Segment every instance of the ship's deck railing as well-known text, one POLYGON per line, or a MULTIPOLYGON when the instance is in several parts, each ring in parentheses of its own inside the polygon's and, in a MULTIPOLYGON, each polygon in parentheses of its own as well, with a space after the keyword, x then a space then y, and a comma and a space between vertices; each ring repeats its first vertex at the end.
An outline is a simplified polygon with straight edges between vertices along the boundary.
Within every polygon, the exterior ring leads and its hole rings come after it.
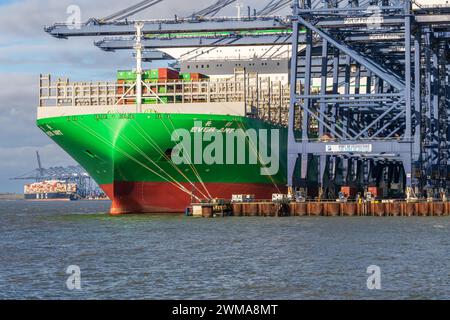
MULTIPOLYGON (((206 103, 245 102, 247 110, 256 110, 259 117, 278 122, 286 122, 289 104, 289 86, 279 81, 272 81, 268 78, 262 78, 254 76, 235 75, 228 79, 223 79, 215 81, 192 81, 188 82, 179 80, 152 82, 154 81, 143 81, 142 88, 142 105, 151 104, 206 103)), ((65 78, 58 78, 53 82, 51 75, 41 75, 39 91, 39 107, 70 107, 135 105, 137 83, 132 81, 104 82, 72 82, 65 78)))

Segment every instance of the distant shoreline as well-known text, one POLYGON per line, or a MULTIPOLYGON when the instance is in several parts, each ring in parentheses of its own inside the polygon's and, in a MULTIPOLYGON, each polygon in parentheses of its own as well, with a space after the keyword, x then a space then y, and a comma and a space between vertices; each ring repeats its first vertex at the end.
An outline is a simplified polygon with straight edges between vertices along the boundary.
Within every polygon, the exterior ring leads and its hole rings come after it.
POLYGON ((0 200, 24 200, 24 196, 23 194, 7 193, 0 193, 0 200))
MULTIPOLYGON (((8 193, 0 193, 0 201, 25 201, 24 195, 22 194, 8 193)), ((107 198, 103 199, 104 198, 101 198, 97 199, 81 199, 76 201, 111 201, 111 200, 107 198)), ((46 201, 45 199, 41 200, 35 199, 37 200, 26 200, 32 202, 32 201, 39 202, 41 201, 44 202, 46 201)), ((58 200, 50 200, 50 199, 46 202, 54 202, 58 200)))

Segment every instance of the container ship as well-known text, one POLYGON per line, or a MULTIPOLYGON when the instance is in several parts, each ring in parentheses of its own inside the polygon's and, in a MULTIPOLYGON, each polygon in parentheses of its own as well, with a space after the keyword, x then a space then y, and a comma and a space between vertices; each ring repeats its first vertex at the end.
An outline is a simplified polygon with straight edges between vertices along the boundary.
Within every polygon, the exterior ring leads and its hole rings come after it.
POLYGON ((78 199, 77 194, 77 185, 72 183, 67 183, 64 181, 52 180, 47 181, 37 182, 30 184, 24 186, 24 200, 47 201, 69 201, 78 199))
MULTIPOLYGON (((286 193, 286 158, 287 136, 286 122, 289 99, 288 84, 254 72, 247 72, 236 64, 233 74, 214 78, 198 72, 188 72, 190 67, 183 66, 181 72, 170 68, 140 70, 140 66, 134 70, 118 71, 116 81, 94 83, 74 82, 61 78, 54 80, 48 75, 41 75, 37 125, 89 173, 112 201, 111 214, 142 213, 181 213, 193 202, 215 199, 231 199, 233 194, 252 194, 257 199, 270 199, 273 193, 286 193), (210 149, 213 141, 222 152, 215 150, 212 154, 214 161, 191 159, 178 164, 173 159, 181 142, 173 139, 181 132, 190 134, 194 159, 210 149), (203 142, 199 153, 194 145, 200 135, 205 141, 208 134, 215 137, 203 142), (261 159, 263 149, 273 150, 270 163, 261 159), (272 132, 277 134, 277 149, 273 149, 271 137, 272 132), (228 136, 232 137, 232 148, 228 147, 226 140, 228 136), (243 159, 239 147, 243 146, 246 154, 243 159)), ((207 68, 214 69, 212 62, 207 68)))

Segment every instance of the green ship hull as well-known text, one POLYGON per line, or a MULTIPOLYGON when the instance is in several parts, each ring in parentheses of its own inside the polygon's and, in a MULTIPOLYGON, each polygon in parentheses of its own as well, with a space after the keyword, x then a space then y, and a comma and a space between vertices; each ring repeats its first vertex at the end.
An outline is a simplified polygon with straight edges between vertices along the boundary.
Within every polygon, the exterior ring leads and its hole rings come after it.
POLYGON ((256 199, 270 199, 273 193, 286 193, 286 163, 287 129, 259 119, 241 116, 209 114, 155 113, 102 113, 100 114, 86 114, 40 118, 37 122, 39 128, 49 136, 90 174, 112 201, 111 214, 134 213, 172 213, 183 212, 192 202, 216 198, 230 199, 233 194, 253 194, 256 199), (187 159, 187 149, 180 149, 181 141, 178 132, 188 132, 191 138, 192 155, 187 159), (261 157, 261 133, 267 134, 268 148, 264 153, 272 156, 270 164, 261 157), (200 143, 202 148, 201 157, 210 155, 214 161, 197 158, 195 143, 200 143), (242 150, 238 148, 240 139, 245 146, 245 160, 242 164, 242 150), (273 132, 278 134, 278 147, 270 141, 273 132), (255 130, 257 141, 250 139, 246 134, 250 130, 255 130), (231 135, 235 143, 231 150, 226 139, 231 135), (208 132, 214 137, 207 141, 199 140, 208 132), (180 159, 184 159, 186 163, 174 161, 174 155, 180 159), (223 141, 216 139, 215 133, 223 136, 223 141), (222 152, 217 147, 223 145, 222 152), (252 162, 256 155, 256 163, 252 162))

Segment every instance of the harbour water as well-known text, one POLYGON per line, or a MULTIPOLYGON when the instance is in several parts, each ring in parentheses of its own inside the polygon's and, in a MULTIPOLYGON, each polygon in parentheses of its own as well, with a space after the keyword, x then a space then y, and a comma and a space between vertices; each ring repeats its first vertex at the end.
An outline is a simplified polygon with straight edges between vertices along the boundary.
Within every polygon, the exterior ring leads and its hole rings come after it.
POLYGON ((178 216, 150 216, 140 215, 113 217, 105 214, 110 202, 69 202, 65 203, 10 201, 1 201, 0 209, 0 298, 5 299, 273 299, 450 299, 450 217, 335 217, 294 217, 278 218, 246 217, 207 219, 178 216), (79 266, 81 273, 81 290, 69 291, 66 286, 66 268, 72 265, 79 266), (381 290, 367 289, 367 268, 372 265, 379 266, 381 271, 381 290))

